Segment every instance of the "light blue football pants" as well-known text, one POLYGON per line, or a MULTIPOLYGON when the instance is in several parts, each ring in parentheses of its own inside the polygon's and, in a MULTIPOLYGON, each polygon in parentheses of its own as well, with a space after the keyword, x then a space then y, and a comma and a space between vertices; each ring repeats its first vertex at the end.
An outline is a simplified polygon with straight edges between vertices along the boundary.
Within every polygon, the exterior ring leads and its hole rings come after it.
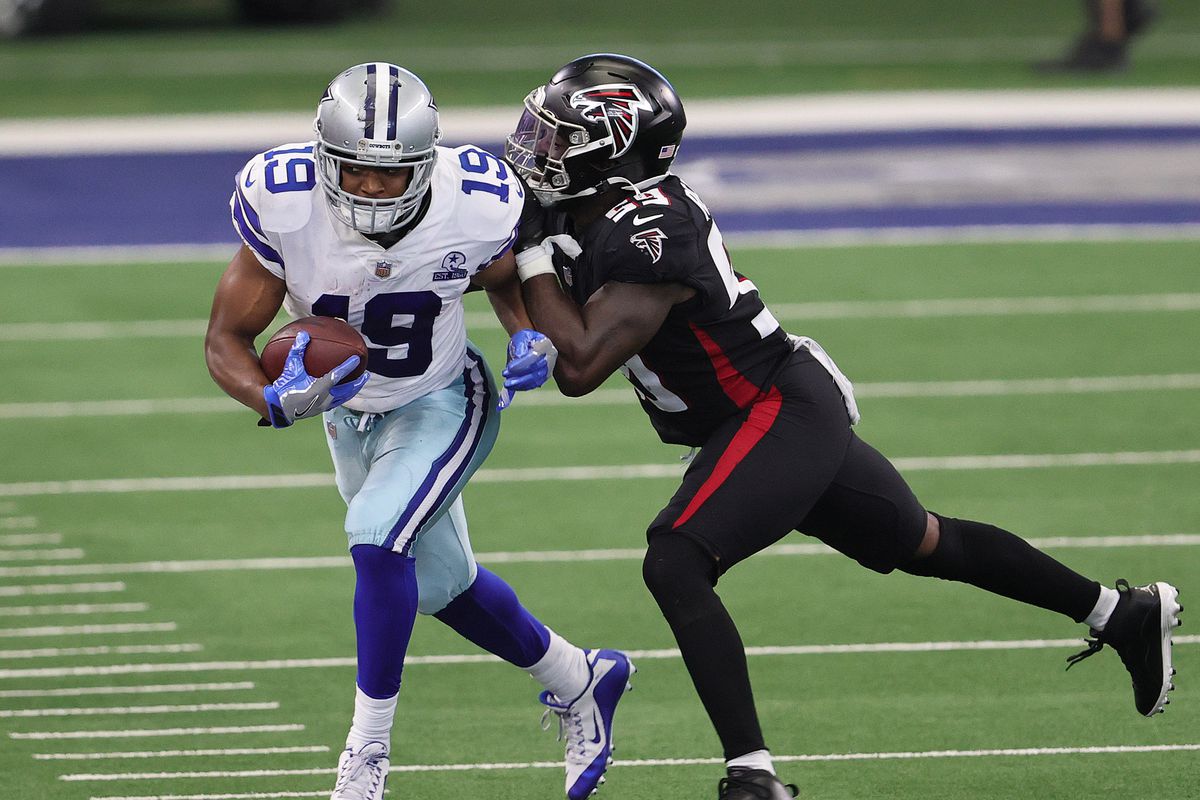
POLYGON ((387 548, 415 558, 420 613, 435 614, 472 584, 477 571, 460 494, 471 475, 479 468, 495 443, 500 422, 494 381, 479 351, 469 341, 463 372, 455 382, 385 414, 369 417, 367 426, 360 426, 361 414, 340 407, 325 413, 326 437, 335 468, 336 485, 348 507, 345 524, 350 547, 366 543, 387 548))

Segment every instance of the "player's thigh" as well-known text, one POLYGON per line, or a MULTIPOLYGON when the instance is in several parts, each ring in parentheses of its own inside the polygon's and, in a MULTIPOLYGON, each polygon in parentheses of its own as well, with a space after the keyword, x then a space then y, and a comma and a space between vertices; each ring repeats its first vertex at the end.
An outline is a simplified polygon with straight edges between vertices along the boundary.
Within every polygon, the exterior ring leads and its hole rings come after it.
POLYGON ((459 496, 444 515, 420 534, 412 548, 419 592, 418 611, 423 614, 434 614, 442 610, 455 598, 471 586, 477 574, 477 566, 469 539, 467 523, 462 501, 459 496))
POLYGON ((680 532, 698 541, 717 560, 721 572, 788 534, 803 519, 838 471, 851 433, 843 400, 826 372, 814 361, 806 360, 778 382, 785 390, 774 389, 748 410, 722 424, 702 447, 691 464, 678 491, 649 528, 648 536, 680 532))
POLYGON ((887 459, 855 435, 851 441, 842 466, 827 489, 798 527, 801 532, 817 537, 830 546, 873 570, 886 573, 909 561, 923 539, 926 525, 926 512, 904 479, 887 459))
POLYGON ((334 467, 336 487, 344 502, 348 505, 361 488, 367 476, 370 465, 365 449, 370 434, 357 430, 360 419, 358 414, 343 407, 339 407, 323 413, 323 422, 325 426, 326 441, 334 467))
POLYGON ((470 477, 483 462, 495 442, 499 422, 492 398, 483 411, 464 399, 462 390, 453 386, 423 397, 382 417, 373 433, 379 434, 367 449, 369 467, 365 479, 350 501, 345 523, 351 546, 368 542, 407 553, 418 536, 445 515, 470 477))

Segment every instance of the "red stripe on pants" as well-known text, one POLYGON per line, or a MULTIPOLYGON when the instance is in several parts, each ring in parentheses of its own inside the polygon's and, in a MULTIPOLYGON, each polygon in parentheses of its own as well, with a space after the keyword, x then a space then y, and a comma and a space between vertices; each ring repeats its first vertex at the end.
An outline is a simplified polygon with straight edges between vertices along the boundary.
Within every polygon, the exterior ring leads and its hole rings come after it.
POLYGON ((746 420, 738 430, 718 460, 711 473, 672 526, 676 528, 684 524, 723 483, 768 431, 777 417, 782 403, 782 395, 774 385, 763 399, 753 405, 746 420))
POLYGON ((738 408, 744 408, 750 405, 760 393, 760 389, 734 368, 727 355, 721 350, 720 345, 703 330, 694 324, 690 324, 693 333, 707 354, 712 364, 719 383, 725 393, 738 408))

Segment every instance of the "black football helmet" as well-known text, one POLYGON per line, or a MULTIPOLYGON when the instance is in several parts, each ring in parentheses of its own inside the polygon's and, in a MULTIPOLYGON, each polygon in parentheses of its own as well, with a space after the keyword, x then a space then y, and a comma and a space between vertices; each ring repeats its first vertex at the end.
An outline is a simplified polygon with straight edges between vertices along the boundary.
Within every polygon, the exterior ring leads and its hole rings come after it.
POLYGON ((505 155, 544 205, 593 194, 615 185, 635 186, 645 181, 666 174, 678 150, 686 122, 683 106, 672 85, 655 69, 632 57, 614 54, 594 54, 575 59, 558 70, 546 85, 536 88, 524 99, 525 110, 514 133, 507 137, 505 155))

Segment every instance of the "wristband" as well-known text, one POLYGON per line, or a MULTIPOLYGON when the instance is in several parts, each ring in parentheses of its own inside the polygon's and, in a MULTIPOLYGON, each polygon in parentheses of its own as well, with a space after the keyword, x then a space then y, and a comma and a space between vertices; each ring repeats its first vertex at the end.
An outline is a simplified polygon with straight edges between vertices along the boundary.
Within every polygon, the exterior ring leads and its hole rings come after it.
POLYGON ((516 255, 517 272, 520 280, 524 282, 537 275, 546 274, 556 274, 551 255, 541 246, 536 245, 516 255))

